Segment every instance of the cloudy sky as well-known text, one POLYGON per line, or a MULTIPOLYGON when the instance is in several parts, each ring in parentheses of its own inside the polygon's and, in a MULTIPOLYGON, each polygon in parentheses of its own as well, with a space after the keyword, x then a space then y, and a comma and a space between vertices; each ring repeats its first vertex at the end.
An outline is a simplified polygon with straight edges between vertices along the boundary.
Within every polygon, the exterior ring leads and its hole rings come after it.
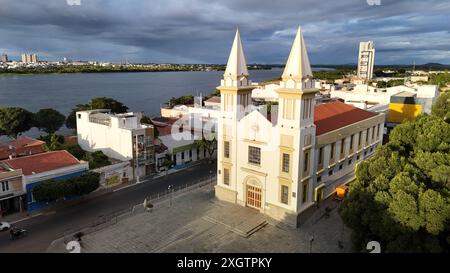
POLYGON ((312 64, 336 64, 357 63, 358 41, 373 40, 376 44, 376 64, 403 64, 435 62, 450 64, 450 0, 379 0, 381 5, 370 5, 366 2, 377 2, 377 0, 178 0, 81 0, 81 5, 68 5, 72 0, 0 0, 0 52, 4 52, 13 58, 18 58, 21 52, 35 52, 44 60, 59 60, 65 57, 75 60, 84 60, 145 62, 204 63, 225 63, 232 41, 236 27, 240 29, 248 63, 285 63, 297 26, 302 25, 312 64))

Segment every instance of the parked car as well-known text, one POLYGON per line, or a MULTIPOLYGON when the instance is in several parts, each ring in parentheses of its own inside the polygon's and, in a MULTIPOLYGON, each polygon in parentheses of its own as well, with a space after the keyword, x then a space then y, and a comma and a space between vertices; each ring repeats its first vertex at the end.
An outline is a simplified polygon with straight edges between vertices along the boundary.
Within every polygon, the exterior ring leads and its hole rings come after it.
POLYGON ((10 224, 6 222, 0 222, 0 231, 5 231, 10 229, 10 224))

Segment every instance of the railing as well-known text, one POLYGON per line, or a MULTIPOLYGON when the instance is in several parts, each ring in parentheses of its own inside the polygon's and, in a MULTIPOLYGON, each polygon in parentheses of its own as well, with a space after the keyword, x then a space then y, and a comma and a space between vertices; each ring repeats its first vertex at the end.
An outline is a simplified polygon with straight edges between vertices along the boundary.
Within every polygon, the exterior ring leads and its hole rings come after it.
MULTIPOLYGON (((119 221, 138 213, 145 211, 143 204, 144 200, 141 203, 109 214, 100 216, 99 219, 83 227, 66 230, 63 235, 65 245, 70 241, 75 240, 75 234, 80 233, 84 235, 90 234, 115 224, 119 221)), ((148 196, 146 201, 154 205, 156 203, 161 202, 170 198, 175 198, 184 193, 210 185, 209 189, 212 193, 213 187, 213 183, 217 176, 212 176, 205 179, 182 185, 154 194, 148 196)))

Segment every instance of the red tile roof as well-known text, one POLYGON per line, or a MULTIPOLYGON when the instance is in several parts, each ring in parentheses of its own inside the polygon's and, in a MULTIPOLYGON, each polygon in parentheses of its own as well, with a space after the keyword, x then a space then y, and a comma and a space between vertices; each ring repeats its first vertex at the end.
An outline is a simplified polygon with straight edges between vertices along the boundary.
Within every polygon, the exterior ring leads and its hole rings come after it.
POLYGON ((10 155, 19 156, 24 155, 41 153, 45 152, 44 146, 45 142, 28 137, 22 136, 10 142, 3 146, 0 146, 0 159, 4 159, 9 158, 10 155), (12 147, 12 149, 9 148, 12 147))
POLYGON ((34 173, 40 173, 57 169, 79 164, 81 162, 72 155, 63 149, 59 151, 54 151, 33 155, 16 158, 0 161, 0 164, 4 164, 8 165, 11 169, 22 169, 24 175, 30 175, 34 173))
POLYGON ((333 102, 321 104, 315 106, 314 118, 314 122, 316 126, 316 135, 320 135, 352 124, 369 118, 377 115, 378 114, 363 110, 355 107, 338 101, 333 102))

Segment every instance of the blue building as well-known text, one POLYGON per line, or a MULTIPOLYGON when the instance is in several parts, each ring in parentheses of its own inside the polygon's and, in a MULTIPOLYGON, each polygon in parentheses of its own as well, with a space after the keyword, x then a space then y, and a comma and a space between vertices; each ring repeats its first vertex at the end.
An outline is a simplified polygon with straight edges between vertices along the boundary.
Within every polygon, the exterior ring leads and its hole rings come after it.
POLYGON ((74 177, 79 176, 88 172, 89 167, 87 162, 81 162, 72 155, 66 151, 62 150, 63 151, 54 151, 33 155, 0 161, 1 164, 15 170, 22 170, 23 176, 23 185, 26 195, 27 210, 32 211, 37 209, 41 209, 49 205, 45 202, 38 202, 34 200, 32 193, 33 188, 44 181, 51 179, 59 181, 65 180, 74 177))

